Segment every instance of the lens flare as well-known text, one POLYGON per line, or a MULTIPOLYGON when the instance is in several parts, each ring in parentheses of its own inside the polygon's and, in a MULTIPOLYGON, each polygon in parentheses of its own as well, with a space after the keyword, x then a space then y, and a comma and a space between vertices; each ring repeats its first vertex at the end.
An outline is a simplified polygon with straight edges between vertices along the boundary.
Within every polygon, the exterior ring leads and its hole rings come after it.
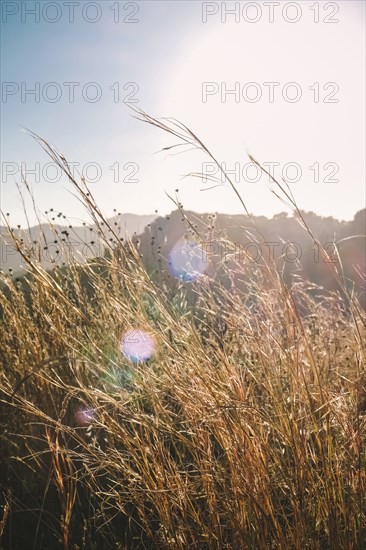
POLYGON ((80 426, 87 426, 93 422, 94 418, 95 412, 93 408, 87 408, 83 407, 85 408, 81 408, 75 413, 75 417, 76 423, 80 426))
POLYGON ((203 275, 208 265, 205 251, 200 244, 192 240, 181 239, 176 242, 169 255, 168 260, 169 268, 173 276, 185 282, 191 282, 196 280, 203 275))
POLYGON ((149 334, 145 331, 140 329, 136 330, 131 329, 125 333, 121 341, 121 350, 128 359, 134 363, 149 361, 154 354, 155 342, 153 336, 149 334))

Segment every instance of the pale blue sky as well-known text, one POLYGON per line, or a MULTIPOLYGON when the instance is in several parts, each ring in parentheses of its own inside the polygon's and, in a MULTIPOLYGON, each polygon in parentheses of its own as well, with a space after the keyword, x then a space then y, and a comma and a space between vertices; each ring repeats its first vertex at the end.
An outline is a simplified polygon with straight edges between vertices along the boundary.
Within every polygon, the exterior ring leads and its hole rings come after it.
MULTIPOLYGON (((301 208, 349 220, 364 205, 365 143, 364 2, 336 1, 338 23, 328 25, 322 20, 333 13, 324 9, 327 3, 319 2, 319 23, 314 22, 315 13, 308 8, 315 2, 297 2, 301 7, 301 18, 296 24, 285 21, 281 12, 286 2, 281 2, 274 22, 270 24, 265 6, 259 1, 263 16, 256 23, 230 18, 223 24, 220 10, 202 22, 202 3, 197 1, 171 1, 119 2, 121 19, 128 16, 138 4, 137 23, 114 22, 111 8, 118 3, 106 0, 98 3, 102 18, 96 23, 85 22, 81 16, 81 9, 88 1, 75 6, 75 21, 71 24, 63 1, 58 2, 63 11, 60 21, 53 23, 27 16, 24 24, 21 19, 21 2, 2 2, 20 7, 18 13, 2 17, 2 82, 19 85, 19 92, 2 100, 2 209, 12 213, 14 222, 24 223, 14 181, 20 176, 4 176, 4 163, 26 163, 29 170, 39 161, 41 173, 48 160, 37 144, 20 130, 21 126, 27 127, 56 145, 70 161, 99 163, 102 177, 91 186, 103 210, 110 216, 114 209, 143 214, 155 212, 166 213, 174 208, 166 196, 179 186, 181 199, 186 208, 202 211, 240 212, 240 205, 227 187, 201 192, 202 182, 179 179, 183 173, 202 169, 202 159, 197 154, 167 158, 153 154, 160 148, 175 141, 132 119, 124 102, 114 103, 111 86, 117 82, 122 96, 136 90, 137 105, 154 115, 175 117, 192 126, 212 148, 220 160, 230 166, 246 164, 245 147, 263 162, 280 162, 280 169, 290 161, 302 168, 302 179, 292 185, 301 208), (262 99, 256 103, 230 98, 221 103, 219 92, 202 101, 202 82, 216 82, 221 92, 224 81, 228 89, 238 82, 241 91, 246 82, 257 82, 263 93, 267 91, 263 82, 280 82, 274 104, 262 99), (37 81, 42 89, 48 82, 57 82, 63 95, 55 104, 40 97, 39 104, 30 95, 22 102, 21 85, 31 88, 37 81), (324 83, 335 82, 339 87, 335 104, 314 103, 311 85, 319 81, 321 98, 325 96, 324 83), (281 100, 281 91, 287 82, 297 82, 302 90, 302 99, 295 104, 281 100), (102 92, 101 100, 93 104, 82 98, 81 87, 96 81, 102 92), (338 166, 337 183, 315 182, 313 165, 319 163, 321 180, 331 173, 333 164, 338 166), (139 181, 113 181, 112 165, 119 163, 121 180, 138 166, 138 172, 131 178, 139 181), (68 102, 68 90, 63 82, 79 82, 73 103, 68 102), (125 83, 135 83, 124 90, 125 83)), ((58 182, 45 181, 40 172, 40 181, 32 183, 40 211, 53 207, 75 218, 86 217, 80 206, 67 191, 70 185, 63 179, 58 182)), ((244 180, 237 182, 253 213, 269 215, 284 209, 262 183, 255 184, 244 180)), ((210 9, 216 9, 221 3, 211 3, 210 9)), ((29 8, 37 2, 26 2, 29 8)), ((49 18, 55 14, 50 7, 49 18)))

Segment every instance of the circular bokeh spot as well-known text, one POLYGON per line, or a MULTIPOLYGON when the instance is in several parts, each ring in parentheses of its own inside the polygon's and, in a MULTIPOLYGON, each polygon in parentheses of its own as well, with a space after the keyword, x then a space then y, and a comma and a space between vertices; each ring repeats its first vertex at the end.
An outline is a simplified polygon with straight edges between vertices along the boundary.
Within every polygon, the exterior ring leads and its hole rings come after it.
POLYGON ((134 363, 143 362, 148 361, 153 356, 155 348, 155 342, 153 336, 143 330, 137 329, 138 330, 131 329, 124 334, 121 341, 121 350, 128 359, 134 363))
POLYGON ((173 276, 185 282, 191 282, 196 280, 203 275, 208 265, 206 254, 202 246, 198 243, 192 240, 180 239, 176 243, 171 250, 168 259, 169 269, 173 276))

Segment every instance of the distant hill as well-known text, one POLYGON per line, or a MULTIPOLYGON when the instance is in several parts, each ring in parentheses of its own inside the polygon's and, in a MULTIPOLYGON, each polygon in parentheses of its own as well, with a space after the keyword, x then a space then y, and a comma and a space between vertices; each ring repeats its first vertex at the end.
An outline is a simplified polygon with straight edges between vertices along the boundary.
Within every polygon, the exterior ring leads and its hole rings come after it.
POLYGON ((315 237, 329 255, 329 261, 325 260, 307 232, 303 229, 297 219, 284 213, 277 214, 270 219, 263 216, 253 216, 253 220, 262 233, 265 243, 258 245, 258 236, 247 216, 242 215, 208 214, 197 214, 193 212, 185 212, 183 217, 179 211, 174 211, 168 216, 158 218, 139 236, 139 246, 145 265, 150 273, 155 273, 158 277, 162 275, 165 281, 175 279, 169 256, 174 246, 183 238, 194 241, 196 230, 203 239, 203 247, 210 259, 211 266, 217 272, 224 262, 228 266, 232 277, 238 276, 242 280, 243 266, 259 264, 269 260, 270 250, 273 255, 286 280, 290 282, 296 274, 329 290, 334 290, 338 288, 330 263, 337 264, 339 271, 343 273, 350 290, 354 287, 366 307, 365 277, 366 267, 366 208, 357 213, 352 221, 340 221, 330 217, 322 217, 310 212, 302 212, 303 217, 315 237), (244 251, 249 252, 249 258, 245 255, 244 251))
MULTIPOLYGON (((89 258, 103 255, 104 245, 100 235, 94 225, 76 226, 60 225, 55 222, 53 226, 46 224, 29 228, 31 229, 12 228, 17 238, 22 241, 28 249, 40 250, 42 266, 46 269, 53 269, 56 260, 58 264, 67 263, 68 259, 73 258, 83 263, 89 258)), ((156 215, 138 215, 137 214, 119 214, 107 220, 120 239, 130 238, 143 232, 145 227, 156 219, 156 215)), ((21 273, 24 269, 24 261, 19 253, 15 249, 7 228, 0 225, 0 266, 3 271, 13 270, 14 274, 21 273)), ((109 237, 107 230, 106 238, 114 239, 109 237)))
MULTIPOLYGON (((119 214, 108 221, 118 237, 119 243, 128 237, 135 241, 148 271, 157 281, 162 278, 173 286, 177 273, 173 273, 170 258, 173 248, 178 246, 178 261, 187 261, 180 254, 179 249, 186 240, 198 243, 197 234, 201 236, 200 245, 204 247, 207 271, 224 274, 222 267, 224 262, 229 268, 230 276, 234 280, 238 272, 239 281, 243 283, 243 266, 260 264, 269 259, 270 250, 283 274, 285 281, 290 282, 298 275, 328 290, 334 290, 338 288, 330 263, 335 263, 343 273, 350 290, 354 288, 366 307, 365 277, 366 267, 366 208, 356 214, 353 220, 347 222, 328 217, 322 217, 310 212, 301 212, 314 235, 329 254, 329 262, 324 260, 309 235, 295 218, 284 213, 277 214, 270 219, 263 216, 253 216, 253 220, 261 232, 266 244, 259 245, 255 238, 256 232, 248 217, 243 215, 209 214, 200 214, 189 211, 182 213, 177 210, 166 216, 142 216, 131 214, 119 214), (249 257, 242 253, 243 249, 249 253, 249 257), (337 250, 332 244, 337 241, 337 250)), ((39 250, 43 266, 47 269, 53 269, 57 265, 67 264, 70 259, 83 263, 93 257, 104 255, 105 239, 116 245, 116 239, 107 229, 103 239, 94 225, 77 227, 43 225, 26 230, 17 228, 13 230, 18 239, 22 239, 27 247, 39 250)), ((7 228, 0 227, 2 270, 7 271, 12 270, 14 274, 21 274, 24 268, 24 262, 12 243, 7 228)))

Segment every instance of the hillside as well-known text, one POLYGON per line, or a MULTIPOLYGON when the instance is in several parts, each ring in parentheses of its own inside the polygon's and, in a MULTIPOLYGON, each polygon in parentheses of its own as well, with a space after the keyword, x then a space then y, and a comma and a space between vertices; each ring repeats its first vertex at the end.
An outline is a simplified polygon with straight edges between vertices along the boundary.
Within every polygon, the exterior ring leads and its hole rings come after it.
MULTIPOLYGON (((42 265, 46 269, 52 269, 57 264, 65 264, 71 259, 78 262, 83 263, 89 258, 102 255, 104 250, 104 240, 95 225, 64 225, 58 224, 55 219, 54 223, 30 227, 29 229, 13 228, 14 234, 18 239, 23 241, 28 250, 39 251, 42 265)), ((119 214, 107 220, 122 240, 142 232, 145 226, 155 220, 156 215, 138 215, 137 214, 119 214)), ((0 240, 1 268, 6 271, 12 270, 14 274, 19 274, 24 270, 25 262, 15 248, 6 226, 0 226, 0 240)), ((108 236, 108 230, 105 238, 113 238, 108 236)))
MULTIPOLYGON (((357 213, 351 222, 340 221, 330 217, 324 218, 311 213, 301 213, 319 243, 318 248, 296 218, 282 213, 270 219, 262 216, 253 217, 251 223, 244 215, 200 214, 190 211, 182 213, 177 210, 164 217, 121 214, 107 221, 111 229, 92 226, 71 227, 43 225, 29 230, 14 229, 14 233, 19 240, 23 239, 28 250, 39 251, 44 269, 50 270, 71 263, 83 264, 92 258, 104 256, 106 248, 120 246, 130 237, 138 248, 147 271, 153 276, 155 281, 162 281, 169 286, 176 284, 169 256, 178 248, 184 249, 182 242, 197 248, 202 259, 202 271, 213 274, 221 273, 223 264, 228 268, 235 280, 238 267, 242 264, 253 266, 262 265, 273 255, 282 272, 285 281, 291 283, 296 274, 328 290, 335 290, 338 286, 332 274, 331 263, 342 266, 346 284, 358 294, 362 304, 366 307, 366 295, 364 285, 366 258, 365 238, 366 230, 366 208, 357 213), (327 262, 321 258, 320 247, 324 247, 329 257, 327 262), (260 229, 263 239, 254 238, 254 226, 260 229)), ((7 228, 1 227, 2 270, 20 276, 24 271, 24 262, 12 243, 7 228)))

